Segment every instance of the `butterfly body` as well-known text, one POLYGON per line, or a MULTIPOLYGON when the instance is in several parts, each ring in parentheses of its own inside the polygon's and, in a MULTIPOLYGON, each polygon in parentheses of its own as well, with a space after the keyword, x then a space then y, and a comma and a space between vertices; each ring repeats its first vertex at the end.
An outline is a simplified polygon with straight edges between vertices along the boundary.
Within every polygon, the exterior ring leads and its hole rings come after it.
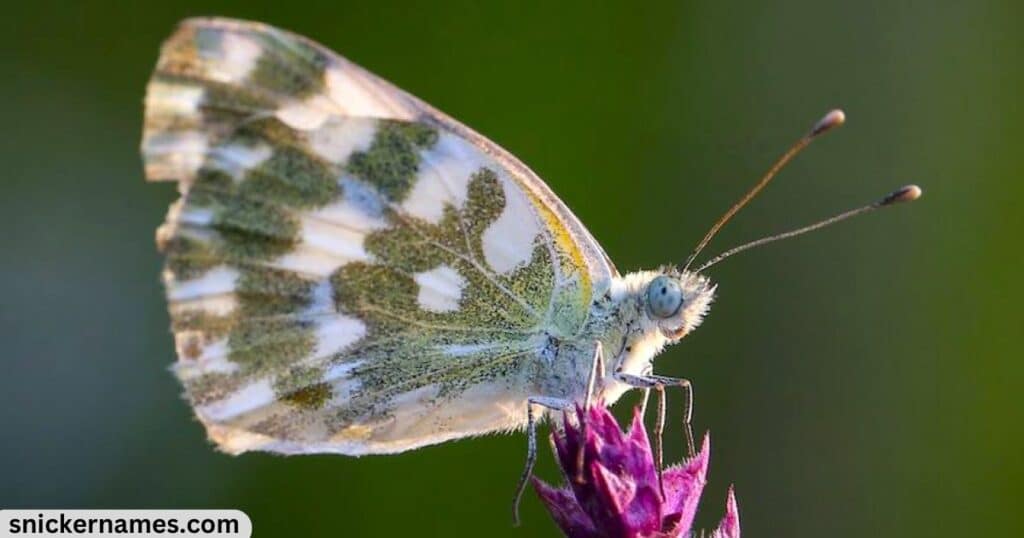
POLYGON ((620 275, 586 229, 542 181, 514 157, 470 129, 311 41, 262 24, 216 19, 187 20, 166 43, 147 91, 143 152, 148 179, 176 181, 180 194, 157 233, 157 243, 167 260, 163 274, 179 360, 173 368, 209 437, 228 453, 259 450, 283 453, 393 453, 457 438, 523 428, 527 423, 527 403, 532 397, 568 402, 584 400, 598 347, 609 367, 599 395, 609 405, 629 388, 617 374, 646 375, 655 354, 699 324, 715 291, 702 276, 670 269, 620 275))

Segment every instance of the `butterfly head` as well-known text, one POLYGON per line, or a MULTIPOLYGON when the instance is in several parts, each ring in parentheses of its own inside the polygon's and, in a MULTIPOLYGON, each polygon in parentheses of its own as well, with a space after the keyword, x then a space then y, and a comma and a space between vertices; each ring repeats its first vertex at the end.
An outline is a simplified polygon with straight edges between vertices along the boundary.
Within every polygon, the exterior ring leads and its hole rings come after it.
POLYGON ((674 342, 682 338, 701 323, 713 299, 716 286, 712 285, 708 278, 697 273, 670 269, 655 277, 649 282, 643 296, 645 303, 645 313, 665 337, 674 342))

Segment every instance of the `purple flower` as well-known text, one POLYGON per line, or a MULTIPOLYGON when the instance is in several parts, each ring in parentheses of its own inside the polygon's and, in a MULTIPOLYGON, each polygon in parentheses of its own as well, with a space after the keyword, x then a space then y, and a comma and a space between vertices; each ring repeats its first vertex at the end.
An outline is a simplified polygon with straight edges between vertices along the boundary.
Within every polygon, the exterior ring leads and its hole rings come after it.
MULTIPOLYGON (((690 531, 705 481, 709 458, 709 439, 705 436, 700 452, 691 460, 664 470, 660 488, 651 447, 638 408, 634 413, 633 424, 628 432, 622 432, 613 416, 600 404, 588 410, 576 409, 577 421, 570 420, 567 412, 564 421, 564 430, 560 435, 552 433, 553 446, 568 485, 559 489, 533 478, 533 486, 564 534, 570 538, 667 538, 684 536, 690 531), (583 481, 577 480, 578 456, 581 445, 583 449, 583 481)), ((734 495, 730 488, 726 514, 713 536, 717 538, 740 538, 738 513, 734 495)))

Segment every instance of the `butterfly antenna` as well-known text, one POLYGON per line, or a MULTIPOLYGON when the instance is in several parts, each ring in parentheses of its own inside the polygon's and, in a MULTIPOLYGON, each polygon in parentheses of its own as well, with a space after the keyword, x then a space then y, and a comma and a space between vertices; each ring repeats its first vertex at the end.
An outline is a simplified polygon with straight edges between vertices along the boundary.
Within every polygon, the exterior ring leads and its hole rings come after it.
POLYGON ((696 269, 695 272, 700 272, 737 253, 769 243, 801 235, 836 223, 858 215, 893 205, 897 203, 914 201, 921 196, 922 191, 917 185, 907 185, 870 204, 850 210, 810 225, 786 232, 762 238, 730 249, 709 260, 696 269))
POLYGON ((779 172, 784 166, 812 142, 815 138, 844 123, 845 115, 842 110, 836 109, 829 112, 816 123, 809 132, 795 143, 780 157, 776 161, 753 187, 724 214, 718 219, 691 253, 683 267, 683 271, 687 270, 694 260, 720 230, 735 214, 752 200, 779 172))

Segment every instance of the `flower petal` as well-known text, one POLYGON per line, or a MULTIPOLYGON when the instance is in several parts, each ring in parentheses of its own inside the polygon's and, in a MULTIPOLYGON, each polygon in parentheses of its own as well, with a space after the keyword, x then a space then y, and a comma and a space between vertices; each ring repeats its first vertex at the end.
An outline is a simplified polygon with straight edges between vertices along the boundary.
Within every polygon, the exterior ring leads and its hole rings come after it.
POLYGON ((608 536, 623 537, 649 536, 660 529, 660 496, 653 484, 636 484, 629 475, 623 476, 618 475, 595 461, 591 469, 592 490, 596 494, 590 503, 584 503, 584 507, 596 523, 608 536))
POLYGON ((726 506, 726 512, 717 529, 714 534, 714 538, 740 538, 740 527, 738 509, 733 487, 730 487, 728 494, 726 506))
POLYGON ((598 404, 585 411, 588 427, 595 430, 598 436, 606 442, 617 444, 622 444, 625 438, 614 416, 598 401, 598 404))
MULTIPOLYGON (((574 438, 578 434, 574 431, 570 431, 571 426, 568 423, 568 419, 563 419, 563 430, 560 436, 553 429, 550 435, 556 456, 563 471, 569 468, 568 465, 570 457, 569 454, 576 454, 576 446, 579 446, 574 442, 574 438)), ((567 480, 570 477, 566 476, 567 480)))
POLYGON ((675 535, 683 535, 690 530, 706 480, 706 476, 709 463, 710 445, 709 436, 705 435, 700 452, 694 457, 681 466, 676 466, 665 470, 663 474, 663 484, 665 495, 663 529, 671 529, 675 535))
POLYGON ((558 526, 568 538, 596 538, 601 536, 586 513, 582 509, 569 489, 557 489, 534 477, 532 481, 535 490, 542 501, 548 509, 558 526))
POLYGON ((632 441, 638 444, 649 447, 650 445, 649 439, 646 430, 640 408, 636 406, 634 409, 633 418, 628 435, 628 438, 632 441))
POLYGON ((619 449, 620 453, 616 455, 621 461, 623 466, 620 472, 633 476, 638 482, 651 483, 657 483, 657 472, 650 443, 639 408, 635 408, 632 425, 626 437, 626 441, 619 449))

